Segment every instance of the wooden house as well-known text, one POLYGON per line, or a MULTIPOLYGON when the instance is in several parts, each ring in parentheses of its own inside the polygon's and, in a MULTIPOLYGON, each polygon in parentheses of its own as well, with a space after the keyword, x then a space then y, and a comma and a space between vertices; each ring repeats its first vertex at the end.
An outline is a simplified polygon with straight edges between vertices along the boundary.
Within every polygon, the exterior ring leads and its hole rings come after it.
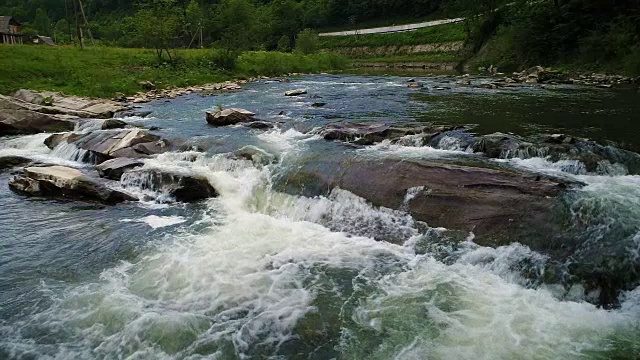
POLYGON ((10 16, 0 16, 0 43, 13 44, 23 44, 22 34, 20 33, 22 26, 14 17, 10 16))

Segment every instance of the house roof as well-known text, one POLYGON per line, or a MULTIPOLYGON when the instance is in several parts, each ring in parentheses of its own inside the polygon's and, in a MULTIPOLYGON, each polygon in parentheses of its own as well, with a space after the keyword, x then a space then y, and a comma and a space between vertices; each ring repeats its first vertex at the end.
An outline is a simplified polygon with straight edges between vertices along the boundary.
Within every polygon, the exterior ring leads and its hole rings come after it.
POLYGON ((9 32, 9 25, 21 25, 14 17, 10 16, 0 16, 0 32, 9 32))
POLYGON ((37 36, 39 42, 45 43, 44 44, 52 46, 55 45, 54 41, 50 38, 52 37, 41 36, 37 36))

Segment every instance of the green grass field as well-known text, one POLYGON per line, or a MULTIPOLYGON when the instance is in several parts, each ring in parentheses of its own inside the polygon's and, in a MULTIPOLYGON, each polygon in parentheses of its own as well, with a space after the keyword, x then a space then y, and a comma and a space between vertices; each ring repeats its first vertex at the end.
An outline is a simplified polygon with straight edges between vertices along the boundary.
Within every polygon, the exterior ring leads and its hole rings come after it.
POLYGON ((342 69, 349 63, 346 59, 331 54, 313 55, 303 55, 272 52, 249 52, 241 54, 232 70, 223 71, 215 67, 215 60, 220 51, 208 49, 175 51, 179 62, 174 66, 165 64, 158 66, 154 51, 145 49, 129 49, 104 47, 80 49, 62 46, 50 47, 23 45, 0 45, 0 94, 8 94, 22 88, 41 90, 61 91, 70 95, 98 97, 112 97, 118 94, 133 94, 143 89, 137 84, 141 81, 153 81, 159 88, 191 86, 259 75, 277 76, 291 72, 315 72, 342 69))
POLYGON ((466 36, 464 23, 453 23, 424 28, 415 31, 385 34, 379 34, 325 37, 320 37, 320 48, 329 49, 345 47, 361 47, 365 46, 370 47, 393 46, 416 45, 442 43, 465 40, 466 36))

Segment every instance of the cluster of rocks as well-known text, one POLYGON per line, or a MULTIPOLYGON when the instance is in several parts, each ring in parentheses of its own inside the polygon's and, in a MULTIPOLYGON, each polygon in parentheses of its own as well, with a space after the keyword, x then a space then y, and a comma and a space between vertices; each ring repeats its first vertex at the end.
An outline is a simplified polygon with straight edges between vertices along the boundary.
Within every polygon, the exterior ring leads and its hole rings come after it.
POLYGON ((560 134, 543 134, 525 138, 511 134, 496 133, 484 135, 474 135, 469 132, 470 127, 458 125, 440 125, 428 123, 386 124, 356 123, 331 124, 318 131, 325 140, 340 141, 359 146, 377 144, 387 140, 390 144, 414 146, 427 146, 449 150, 455 149, 482 154, 489 158, 496 159, 544 157, 554 162, 562 160, 577 160, 581 165, 572 171, 577 173, 616 174, 640 174, 640 154, 611 146, 605 146, 591 140, 560 134))
POLYGON ((610 88, 617 85, 640 83, 640 78, 634 78, 617 75, 611 75, 595 73, 589 74, 573 74, 538 66, 519 72, 515 72, 510 75, 498 72, 497 68, 491 67, 488 69, 482 67, 477 70, 482 72, 487 71, 492 75, 501 78, 493 83, 485 86, 495 88, 505 84, 515 84, 519 83, 534 84, 569 84, 595 86, 605 88, 610 88))
POLYGON ((113 181, 145 190, 159 191, 181 202, 191 202, 217 196, 217 193, 206 178, 167 170, 144 168, 144 159, 174 149, 174 144, 169 140, 140 129, 125 129, 79 133, 68 132, 52 134, 45 140, 45 144, 52 149, 62 145, 75 147, 80 155, 77 160, 96 164, 97 173, 89 170, 35 163, 30 159, 18 156, 0 157, 0 170, 27 166, 15 172, 9 183, 10 189, 23 195, 95 201, 109 205, 127 201, 137 201, 138 198, 114 186, 113 181))
POLYGON ((241 85, 245 84, 250 80, 240 80, 236 81, 228 81, 226 82, 181 88, 173 88, 158 90, 153 82, 145 81, 139 84, 148 91, 140 92, 133 96, 127 96, 121 95, 114 98, 113 101, 135 103, 145 103, 159 99, 173 99, 177 97, 197 93, 202 93, 222 91, 236 91, 241 90, 241 85))

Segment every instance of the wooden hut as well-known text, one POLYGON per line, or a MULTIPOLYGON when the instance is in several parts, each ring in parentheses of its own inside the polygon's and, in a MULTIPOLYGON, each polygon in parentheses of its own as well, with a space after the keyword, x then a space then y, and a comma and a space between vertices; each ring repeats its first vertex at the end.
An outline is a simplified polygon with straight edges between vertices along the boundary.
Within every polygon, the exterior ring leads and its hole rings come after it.
POLYGON ((22 26, 14 17, 10 16, 0 16, 0 43, 13 44, 23 44, 22 34, 20 33, 22 26))

